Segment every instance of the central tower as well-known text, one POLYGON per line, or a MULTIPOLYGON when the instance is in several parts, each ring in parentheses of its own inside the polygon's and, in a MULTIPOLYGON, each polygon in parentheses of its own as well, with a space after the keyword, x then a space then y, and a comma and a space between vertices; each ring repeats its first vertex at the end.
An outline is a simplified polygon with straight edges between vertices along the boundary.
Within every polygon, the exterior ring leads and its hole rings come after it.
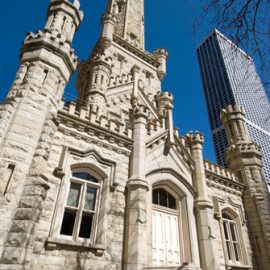
POLYGON ((108 6, 107 12, 112 14, 116 17, 115 34, 136 46, 140 48, 144 49, 144 0, 110 0, 108 6))

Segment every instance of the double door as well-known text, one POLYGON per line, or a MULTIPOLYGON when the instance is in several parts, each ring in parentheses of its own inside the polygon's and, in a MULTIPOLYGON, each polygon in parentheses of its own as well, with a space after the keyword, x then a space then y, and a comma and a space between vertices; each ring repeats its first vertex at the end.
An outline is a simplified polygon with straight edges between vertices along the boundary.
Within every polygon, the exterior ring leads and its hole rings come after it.
POLYGON ((180 266, 180 257, 179 236, 179 224, 178 215, 174 214, 164 211, 157 210, 153 210, 152 213, 152 266, 180 266))

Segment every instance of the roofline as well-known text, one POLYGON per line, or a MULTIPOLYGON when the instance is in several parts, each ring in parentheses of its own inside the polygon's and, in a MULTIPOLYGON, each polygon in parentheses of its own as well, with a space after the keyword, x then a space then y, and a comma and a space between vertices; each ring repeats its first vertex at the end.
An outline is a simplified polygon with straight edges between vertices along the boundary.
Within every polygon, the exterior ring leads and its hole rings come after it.
POLYGON ((250 60, 253 61, 252 57, 249 55, 234 43, 227 37, 215 28, 207 35, 207 36, 204 40, 200 42, 198 46, 196 48, 197 51, 210 37, 211 37, 215 34, 219 35, 220 36, 225 39, 226 39, 227 42, 232 45, 240 52, 250 60))

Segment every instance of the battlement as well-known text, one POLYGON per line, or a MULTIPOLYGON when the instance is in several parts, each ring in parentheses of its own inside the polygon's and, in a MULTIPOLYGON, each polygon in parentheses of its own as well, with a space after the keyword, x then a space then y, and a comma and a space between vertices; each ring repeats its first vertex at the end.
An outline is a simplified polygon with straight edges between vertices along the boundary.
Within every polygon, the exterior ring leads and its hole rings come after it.
POLYGON ((22 50, 23 53, 31 43, 34 42, 36 43, 36 47, 41 46, 45 46, 46 48, 46 45, 51 47, 53 44, 58 50, 62 50, 62 51, 66 57, 67 56, 69 61, 73 64, 71 65, 77 65, 78 61, 79 61, 74 49, 70 47, 70 45, 65 36, 57 32, 45 32, 38 30, 38 31, 34 33, 32 32, 28 32, 24 40, 24 44, 22 50))
POLYGON ((162 48, 158 49, 157 49, 153 52, 153 56, 157 58, 158 59, 161 57, 163 57, 167 59, 169 55, 168 51, 166 49, 162 48))
POLYGON ((92 58, 91 56, 91 61, 96 62, 103 62, 110 66, 111 66, 112 62, 112 58, 107 56, 108 55, 102 54, 94 54, 92 58))
POLYGON ((107 114, 103 114, 100 116, 97 110, 96 110, 90 106, 90 107, 89 111, 86 107, 82 106, 78 103, 74 102, 70 102, 65 106, 64 107, 62 111, 66 113, 72 117, 74 119, 79 119, 83 121, 83 123, 87 123, 88 122, 94 125, 102 128, 108 131, 121 136, 131 139, 132 137, 132 130, 126 125, 124 120, 122 119, 120 115, 113 114, 109 112, 107 114))
POLYGON ((239 105, 235 104, 237 105, 230 105, 223 109, 222 108, 221 115, 221 119, 228 115, 235 114, 239 114, 243 116, 244 118, 245 114, 245 111, 243 107, 239 105))
POLYGON ((150 137, 154 135, 160 134, 160 133, 164 132, 166 128, 165 127, 165 120, 164 118, 160 120, 157 119, 153 120, 152 120, 147 123, 147 135, 150 137))
POLYGON ((137 118, 142 117, 147 119, 149 117, 150 113, 150 112, 147 106, 140 104, 136 106, 133 111, 135 117, 137 118))
POLYGON ((83 16, 84 16, 83 11, 80 10, 80 1, 78 0, 72 0, 74 1, 66 0, 52 0, 50 1, 50 5, 49 12, 51 7, 56 5, 60 5, 64 3, 67 4, 67 5, 75 10, 77 14, 76 14, 80 22, 81 20, 82 22, 83 16))
POLYGON ((174 99, 173 95, 172 93, 168 91, 163 91, 165 92, 158 92, 156 96, 157 99, 160 100, 167 100, 172 102, 174 99))
POLYGON ((196 131, 195 132, 191 131, 186 135, 186 137, 187 143, 190 144, 194 144, 198 143, 203 144, 204 142, 204 134, 202 132, 196 131))
POLYGON ((208 161, 204 161, 204 166, 205 170, 211 173, 213 173, 219 176, 224 177, 230 180, 234 181, 238 181, 238 179, 234 173, 228 169, 225 168, 221 166, 208 161))
POLYGON ((130 83, 134 81, 132 74, 120 74, 122 75, 111 76, 110 78, 108 87, 113 87, 122 85, 130 83))
POLYGON ((226 154, 237 151, 243 153, 248 153, 252 152, 261 155, 261 147, 255 143, 253 142, 240 142, 242 143, 232 145, 226 150, 226 154))

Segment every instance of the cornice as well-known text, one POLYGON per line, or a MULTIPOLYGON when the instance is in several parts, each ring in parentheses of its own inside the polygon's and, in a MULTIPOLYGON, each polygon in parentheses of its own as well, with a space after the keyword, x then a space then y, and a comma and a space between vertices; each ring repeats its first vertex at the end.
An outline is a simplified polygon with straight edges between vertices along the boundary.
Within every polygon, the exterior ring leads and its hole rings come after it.
POLYGON ((233 194, 238 196, 242 196, 243 191, 245 187, 246 186, 240 183, 221 176, 214 173, 206 170, 207 185, 210 187, 213 187, 219 189, 228 193, 233 194))
POLYGON ((129 156, 133 147, 133 142, 130 138, 120 135, 120 134, 104 128, 94 124, 88 120, 84 120, 75 115, 72 115, 62 110, 58 112, 59 130, 65 134, 71 136, 75 137, 75 138, 84 140, 90 143, 93 143, 116 152, 129 156))

